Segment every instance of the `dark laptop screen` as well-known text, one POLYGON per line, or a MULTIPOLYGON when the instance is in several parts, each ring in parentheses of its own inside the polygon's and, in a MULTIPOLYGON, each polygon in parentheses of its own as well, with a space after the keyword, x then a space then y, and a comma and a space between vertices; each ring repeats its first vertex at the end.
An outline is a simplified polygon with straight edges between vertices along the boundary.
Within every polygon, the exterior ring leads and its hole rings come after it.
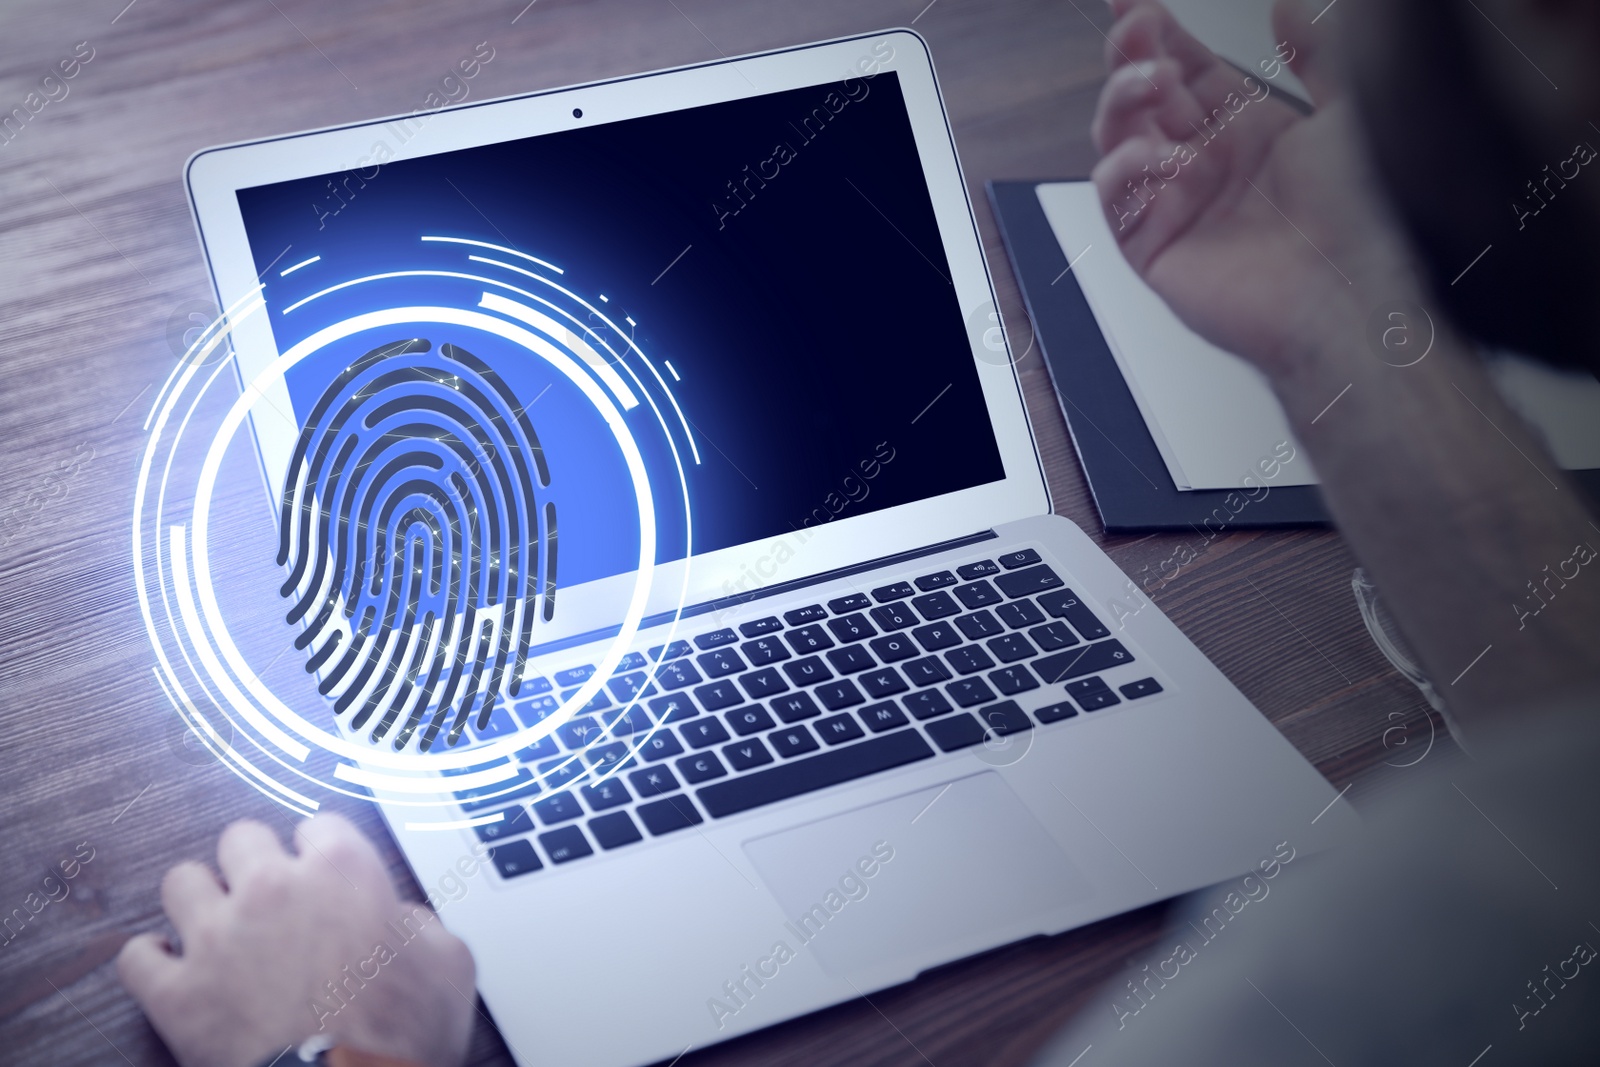
MULTIPOLYGON (((897 77, 888 73, 637 119, 591 125, 575 117, 574 129, 393 163, 387 155, 430 119, 425 115, 375 128, 373 156, 356 170, 242 190, 237 194, 279 351, 350 316, 387 308, 419 306, 478 309, 485 292, 534 309, 586 344, 635 403, 622 409, 655 489, 660 562, 682 557, 687 543, 683 490, 688 490, 694 552, 716 550, 999 480, 1004 474, 897 77)), ((560 516, 562 586, 624 572, 636 562, 638 529, 634 493, 614 437, 579 391, 545 362, 495 336, 433 325, 419 321, 345 339, 292 368, 289 389, 302 422, 348 365, 376 346, 411 336, 469 351, 496 372, 538 432, 560 516)))

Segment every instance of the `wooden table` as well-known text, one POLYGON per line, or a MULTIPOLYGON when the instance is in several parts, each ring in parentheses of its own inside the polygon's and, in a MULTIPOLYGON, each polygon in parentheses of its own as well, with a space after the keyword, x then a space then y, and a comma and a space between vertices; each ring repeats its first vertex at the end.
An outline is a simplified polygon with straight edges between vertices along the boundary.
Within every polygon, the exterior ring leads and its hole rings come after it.
MULTIPOLYGON (((220 828, 243 815, 279 823, 284 814, 217 764, 189 757, 149 668, 153 661, 133 592, 128 526, 143 417, 176 356, 169 335, 207 305, 209 289, 179 175, 187 155, 203 146, 413 110, 450 66, 486 40, 496 52, 474 83, 475 98, 509 94, 911 23, 930 41, 1007 321, 1026 322, 985 197, 985 180, 1083 174, 1096 159, 1087 130, 1101 83, 1106 9, 1091 0, 837 0, 763 4, 716 0, 511 0, 467 3, 148 0, 24 0, 0 16, 0 108, 17 107, 58 59, 93 56, 0 150, 0 457, 0 743, 3 749, 1 917, 25 902, 54 863, 85 841, 95 852, 66 899, 41 909, 0 952, 0 1058, 20 1063, 172 1062, 107 963, 128 933, 161 926, 156 889, 163 870, 183 857, 209 857, 220 828)), ((1354 795, 1404 776, 1435 728, 1416 692, 1385 663, 1364 631, 1349 586, 1354 561, 1333 532, 1232 533, 1218 539, 1153 599, 1338 788, 1362 776, 1354 795)), ((1007 1064, 1024 1062, 1052 1030, 1159 933, 1163 909, 1149 908, 1058 937, 1025 942, 929 974, 910 984, 684 1057, 680 1064, 1007 1064)), ((1100 538, 1100 526, 1038 352, 1020 367, 1057 509, 1100 538)), ((1130 576, 1173 555, 1183 536, 1101 539, 1130 576)), ((479 1023, 471 1063, 512 1062, 491 1026, 479 1023)), ((397 878, 416 888, 374 812, 356 813, 381 844, 397 878)))

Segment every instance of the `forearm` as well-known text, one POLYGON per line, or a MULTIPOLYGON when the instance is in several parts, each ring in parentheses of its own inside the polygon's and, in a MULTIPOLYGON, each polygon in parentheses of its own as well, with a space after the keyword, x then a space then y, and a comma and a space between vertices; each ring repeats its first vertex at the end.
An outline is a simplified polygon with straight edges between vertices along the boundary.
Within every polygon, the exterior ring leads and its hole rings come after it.
POLYGON ((1377 584, 1429 674, 1466 730, 1517 707, 1556 700, 1582 688, 1600 689, 1600 560, 1584 565, 1600 545, 1600 531, 1583 498, 1492 388, 1479 360, 1435 319, 1439 334, 1426 358, 1411 367, 1391 367, 1369 346, 1363 298, 1342 293, 1318 339, 1273 371, 1274 387, 1319 473, 1325 501, 1344 535, 1377 584))

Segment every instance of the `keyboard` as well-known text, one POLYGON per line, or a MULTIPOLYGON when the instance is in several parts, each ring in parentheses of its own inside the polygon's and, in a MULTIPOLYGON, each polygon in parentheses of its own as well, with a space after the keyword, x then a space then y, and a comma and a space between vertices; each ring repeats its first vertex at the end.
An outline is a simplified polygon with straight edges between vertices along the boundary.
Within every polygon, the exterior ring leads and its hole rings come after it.
MULTIPOLYGON (((519 753, 515 778, 453 794, 503 878, 519 877, 886 771, 1160 693, 1163 686, 1151 676, 1113 688, 1100 674, 1136 659, 1033 548, 1025 548, 955 567, 629 653, 593 700, 552 734, 519 753), (1048 691, 1051 700, 1028 711, 1018 703, 1038 704, 1038 690, 1048 691)), ((551 715, 596 669, 580 665, 525 679, 508 712, 527 727, 551 715)), ((480 740, 518 728, 498 710, 480 740)))

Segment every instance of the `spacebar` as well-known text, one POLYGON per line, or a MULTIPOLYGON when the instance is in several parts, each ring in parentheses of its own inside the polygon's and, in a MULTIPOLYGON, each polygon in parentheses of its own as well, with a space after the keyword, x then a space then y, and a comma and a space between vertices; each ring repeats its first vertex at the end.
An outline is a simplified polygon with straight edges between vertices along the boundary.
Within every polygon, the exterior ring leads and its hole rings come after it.
POLYGON ((704 787, 697 791, 698 798, 712 817, 723 817, 934 756, 934 751, 918 733, 907 730, 888 734, 857 744, 704 787))

